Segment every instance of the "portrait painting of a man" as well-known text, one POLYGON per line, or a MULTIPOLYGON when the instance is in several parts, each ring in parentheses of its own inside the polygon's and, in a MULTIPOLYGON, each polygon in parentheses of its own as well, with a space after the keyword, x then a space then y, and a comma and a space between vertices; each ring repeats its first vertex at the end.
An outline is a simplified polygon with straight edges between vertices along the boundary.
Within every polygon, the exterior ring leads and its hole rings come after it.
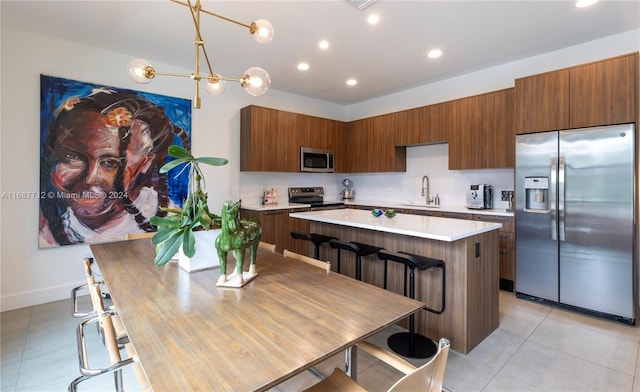
POLYGON ((179 205, 186 191, 186 178, 175 178, 159 173, 159 168, 166 162, 168 146, 178 144, 190 150, 191 100, 96 85, 41 74, 41 137, 39 246, 43 248, 75 244, 87 244, 120 240, 130 233, 155 231, 149 220, 150 216, 167 214, 158 207, 179 205))

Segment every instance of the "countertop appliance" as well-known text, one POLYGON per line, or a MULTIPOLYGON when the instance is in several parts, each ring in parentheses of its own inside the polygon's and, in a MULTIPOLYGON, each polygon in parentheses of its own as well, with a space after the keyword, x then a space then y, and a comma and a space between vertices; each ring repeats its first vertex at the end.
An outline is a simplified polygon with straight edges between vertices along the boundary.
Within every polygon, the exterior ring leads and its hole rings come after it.
POLYGON ((519 135, 516 140, 515 201, 516 243, 516 296, 555 303, 598 316, 632 324, 636 324, 637 295, 634 257, 635 213, 636 197, 634 193, 635 131, 633 124, 519 135))
POLYGON ((310 204, 312 211, 327 209, 339 209, 345 207, 343 202, 335 201, 324 201, 324 187, 292 187, 288 189, 289 203, 293 203, 310 204))
POLYGON ((333 151, 329 150, 305 147, 301 147, 300 152, 300 172, 308 172, 331 173, 335 172, 334 165, 334 156, 333 151))
POLYGON ((469 189, 466 196, 466 207, 470 209, 491 209, 493 204, 492 201, 492 186, 485 184, 477 184, 475 185, 470 185, 469 189))
POLYGON ((352 188, 353 184, 351 180, 349 179, 344 179, 342 182, 343 188, 343 192, 342 190, 341 195, 342 199, 347 199, 349 200, 354 198, 355 196, 355 192, 352 188))

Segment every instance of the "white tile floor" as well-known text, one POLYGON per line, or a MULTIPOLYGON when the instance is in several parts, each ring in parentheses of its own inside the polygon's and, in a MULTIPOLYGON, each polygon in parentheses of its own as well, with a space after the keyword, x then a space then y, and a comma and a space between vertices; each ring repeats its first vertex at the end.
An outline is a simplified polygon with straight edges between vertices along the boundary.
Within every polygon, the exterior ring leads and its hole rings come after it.
MULTIPOLYGON (((500 292, 500 327, 471 352, 467 356, 451 350, 445 377, 445 387, 452 391, 614 391, 640 392, 640 328, 617 323, 519 299, 512 294, 500 292)), ((1 347, 1 391, 64 391, 72 379, 78 376, 75 330, 78 320, 70 317, 70 301, 59 301, 51 303, 0 313, 1 347)), ((384 391, 399 377, 399 373, 361 352, 358 364, 358 379, 369 391, 384 391)), ((273 391, 298 391, 318 381, 308 371, 282 384, 273 391)), ((101 376, 80 385, 82 391, 113 391, 112 377, 101 376)), ((325 373, 342 364, 342 356, 336 356, 318 367, 325 373)), ((128 370, 125 374, 126 390, 135 391, 138 387, 132 372, 128 370)), ((390 329, 373 338, 376 343, 384 342, 395 329, 390 329)), ((90 344, 100 351, 100 344, 95 338, 90 344)))

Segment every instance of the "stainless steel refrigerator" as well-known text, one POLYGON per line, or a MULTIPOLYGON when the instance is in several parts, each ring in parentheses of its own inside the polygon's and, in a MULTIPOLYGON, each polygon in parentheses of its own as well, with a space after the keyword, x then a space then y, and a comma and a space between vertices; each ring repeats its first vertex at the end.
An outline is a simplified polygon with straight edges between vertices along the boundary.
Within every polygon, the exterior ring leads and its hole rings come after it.
POLYGON ((515 199, 516 237, 516 294, 520 297, 553 302, 603 317, 632 324, 636 324, 637 295, 635 249, 635 131, 633 124, 518 135, 516 141, 515 199))

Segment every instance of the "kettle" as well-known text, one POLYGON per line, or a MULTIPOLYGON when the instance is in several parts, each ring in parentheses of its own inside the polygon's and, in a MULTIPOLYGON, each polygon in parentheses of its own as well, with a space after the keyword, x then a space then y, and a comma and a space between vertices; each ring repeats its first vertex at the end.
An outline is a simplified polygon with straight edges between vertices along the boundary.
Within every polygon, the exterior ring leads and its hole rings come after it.
POLYGON ((341 193, 342 199, 353 199, 355 195, 355 191, 353 190, 343 190, 341 193))
POLYGON ((353 199, 355 196, 355 191, 351 189, 352 185, 352 183, 350 179, 345 179, 341 182, 344 187, 343 191, 340 193, 343 200, 344 199, 353 199))

